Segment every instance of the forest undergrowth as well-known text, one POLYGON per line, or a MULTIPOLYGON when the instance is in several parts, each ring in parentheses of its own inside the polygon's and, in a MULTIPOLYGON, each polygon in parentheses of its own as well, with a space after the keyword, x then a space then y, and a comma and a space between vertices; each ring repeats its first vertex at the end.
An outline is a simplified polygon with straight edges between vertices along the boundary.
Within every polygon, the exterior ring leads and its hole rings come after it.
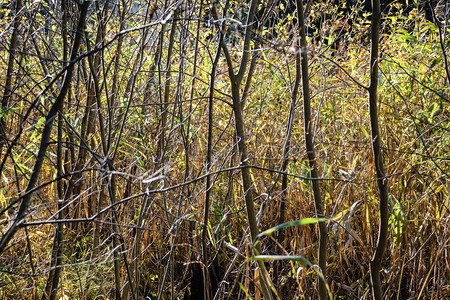
MULTIPOLYGON (((1 126, 5 137, 0 144, 0 233, 5 235, 26 192, 33 196, 23 221, 0 257, 0 299, 47 299, 56 272, 56 299, 194 299, 208 263, 212 299, 262 299, 260 272, 253 260, 253 248, 244 198, 246 193, 252 193, 260 232, 289 221, 316 218, 304 136, 302 92, 293 100, 295 85, 295 38, 287 25, 276 27, 277 35, 261 30, 252 41, 247 73, 240 87, 248 155, 246 162, 254 186, 248 192, 243 189, 240 158, 227 61, 222 51, 215 68, 214 59, 221 39, 227 43, 232 62, 241 62, 242 33, 232 21, 227 26, 205 22, 207 7, 200 9, 197 2, 147 4, 136 9, 125 0, 112 6, 92 2, 74 71, 63 107, 58 112, 35 188, 28 190, 47 117, 63 86, 63 70, 68 65, 80 13, 76 3, 67 3, 66 13, 46 4, 26 3, 23 10, 0 20, 0 76, 2 101, 1 126), (10 50, 14 18, 23 20, 15 49, 10 50), (8 57, 14 53, 13 74, 8 73, 8 57), (44 5, 54 18, 41 10, 44 5), (205 202, 210 206, 205 219, 205 202), (64 232, 59 243, 58 232, 64 232)), ((386 18, 380 42, 378 108, 384 161, 389 187, 389 237, 381 273, 385 299, 444 299, 450 296, 449 208, 450 180, 450 98, 448 76, 438 28, 415 11, 406 17, 386 18)), ((379 206, 370 132, 368 94, 370 44, 366 38, 369 23, 359 20, 350 33, 321 29, 307 40, 315 151, 328 233, 327 284, 334 299, 370 299, 370 262, 377 243, 379 206), (328 36, 338 42, 334 46, 322 37, 328 36)), ((318 225, 314 223, 281 228, 260 237, 261 255, 277 255, 279 259, 264 262, 281 299, 318 299, 317 269, 307 264, 317 265, 318 225)), ((237 15, 237 4, 231 4, 229 14, 237 15)), ((328 19, 329 28, 340 22, 328 19)), ((449 53, 445 38, 442 46, 449 53)))

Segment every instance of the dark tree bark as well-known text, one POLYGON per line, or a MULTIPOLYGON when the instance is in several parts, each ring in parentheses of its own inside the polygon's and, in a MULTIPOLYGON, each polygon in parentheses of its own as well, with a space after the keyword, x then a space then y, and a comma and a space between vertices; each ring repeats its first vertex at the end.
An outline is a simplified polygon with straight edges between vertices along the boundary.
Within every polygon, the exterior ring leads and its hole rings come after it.
MULTIPOLYGON (((250 168, 248 168, 247 140, 246 137, 242 106, 241 87, 242 81, 247 70, 247 65, 249 60, 252 24, 253 24, 257 6, 257 0, 252 0, 249 5, 249 10, 246 22, 242 54, 238 72, 235 73, 232 59, 226 44, 222 39, 221 43, 221 47, 224 53, 226 59, 231 86, 232 108, 234 113, 236 136, 238 143, 238 148, 240 156, 240 160, 243 190, 244 190, 246 209, 252 243, 255 239, 259 232, 255 209, 253 191, 253 181, 250 175, 250 168)), ((267 299, 273 299, 272 290, 276 297, 277 294, 271 281, 267 270, 263 262, 259 260, 257 262, 261 270, 262 276, 261 288, 263 293, 267 299)), ((254 255, 260 254, 261 249, 258 243, 254 251, 254 255)), ((217 13, 213 5, 213 10, 214 18, 218 19, 217 13)))
MULTIPOLYGON (((303 13, 304 11, 302 0, 297 0, 297 8, 300 30, 300 47, 297 56, 300 56, 303 91, 304 119, 304 131, 307 155, 309 163, 310 175, 312 182, 313 195, 315 204, 316 216, 320 218, 324 216, 325 211, 320 189, 320 183, 318 179, 317 160, 316 162, 313 136, 311 110, 311 104, 309 82, 308 61, 307 54, 306 39, 305 22, 303 13)), ((325 280, 319 279, 319 297, 323 300, 328 299, 326 283, 327 240, 327 230, 326 223, 322 221, 323 222, 319 222, 319 255, 318 253, 319 266, 323 274, 325 280)), ((297 59, 297 69, 299 68, 297 59)))
MULTIPOLYGON (((41 300, 45 300, 47 297, 51 300, 55 299, 57 294, 57 290, 62 269, 61 265, 63 261, 64 242, 64 223, 57 223, 53 245, 51 263, 52 267, 55 267, 49 273, 45 289, 41 297, 41 300)), ((57 182, 57 188, 58 202, 57 206, 58 212, 58 219, 60 220, 64 219, 66 212, 64 208, 66 203, 62 177, 64 173, 63 168, 63 137, 63 115, 64 105, 62 105, 58 115, 58 128, 57 139, 58 143, 57 148, 57 177, 59 178, 57 182)), ((67 13, 66 0, 62 0, 61 3, 62 21, 63 51, 63 61, 66 62, 68 57, 67 36, 67 32, 66 28, 67 22, 67 13)))
POLYGON ((388 185, 383 161, 378 117, 377 102, 378 68, 379 41, 380 13, 380 0, 373 0, 371 39, 370 73, 369 98, 369 103, 372 146, 380 199, 379 207, 380 211, 379 222, 379 231, 376 249, 370 264, 371 272, 371 277, 373 296, 375 300, 379 300, 383 299, 382 286, 380 274, 382 260, 386 249, 388 234, 388 222, 389 218, 388 197, 388 185))
MULTIPOLYGON (((5 78, 4 91, 3 96, 1 101, 0 122, 0 158, 4 146, 7 142, 7 138, 6 121, 5 123, 6 116, 2 115, 7 111, 11 96, 12 83, 14 68, 14 61, 16 60, 17 44, 19 27, 21 20, 19 13, 22 7, 22 0, 17 0, 15 5, 16 15, 14 18, 13 27, 13 31, 11 35, 9 46, 9 53, 8 64, 5 78)), ((0 168, 0 175, 2 172, 2 168, 0 168)))
MULTIPOLYGON (((221 52, 220 44, 223 38, 223 34, 220 32, 220 39, 218 48, 212 64, 210 81, 209 88, 210 89, 208 111, 208 136, 207 147, 206 168, 206 172, 209 173, 211 168, 212 160, 213 135, 214 109, 214 85, 216 72, 218 63, 220 58, 221 52)), ((205 198, 204 215, 202 231, 202 248, 203 264, 206 269, 204 273, 205 291, 205 299, 209 300, 212 298, 210 286, 210 281, 209 276, 207 271, 208 263, 208 251, 207 247, 208 241, 207 229, 208 225, 208 219, 210 207, 210 198, 212 186, 211 175, 208 174, 206 181, 206 189, 205 198)))

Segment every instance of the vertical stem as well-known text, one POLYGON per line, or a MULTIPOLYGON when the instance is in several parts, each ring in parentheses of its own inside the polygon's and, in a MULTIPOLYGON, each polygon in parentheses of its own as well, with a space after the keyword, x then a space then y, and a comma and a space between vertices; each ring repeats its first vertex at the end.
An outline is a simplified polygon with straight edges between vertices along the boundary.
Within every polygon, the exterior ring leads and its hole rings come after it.
MULTIPOLYGON (((278 223, 283 224, 286 220, 286 206, 288 190, 289 178, 288 174, 286 173, 289 161, 289 154, 290 150, 292 126, 294 121, 295 114, 295 110, 301 78, 300 61, 299 55, 296 55, 295 59, 296 61, 296 73, 294 85, 291 94, 291 101, 289 118, 286 133, 285 143, 283 148, 283 152, 281 170, 284 174, 282 176, 282 197, 281 197, 279 214, 278 223)), ((284 230, 279 230, 277 238, 280 244, 284 245, 284 230)), ((281 262, 277 262, 276 266, 274 270, 274 277, 276 281, 278 278, 278 267, 281 266, 281 262)), ((278 175, 276 180, 278 182, 278 175)))
MULTIPOLYGON (((209 173, 210 172, 212 156, 213 134, 213 118, 214 114, 213 110, 214 90, 214 85, 217 66, 220 58, 220 44, 223 38, 223 34, 221 32, 220 37, 219 45, 216 52, 212 65, 210 81, 210 86, 209 84, 210 92, 209 96, 208 119, 208 143, 207 147, 206 168, 206 172, 209 173)), ((208 219, 210 207, 211 181, 211 175, 208 174, 206 180, 206 191, 205 198, 204 217, 202 231, 202 244, 203 266, 207 268, 208 265, 207 238, 207 233, 208 219)), ((208 273, 206 269, 204 273, 206 274, 205 279, 205 292, 207 300, 211 299, 209 279, 208 273)))
MULTIPOLYGON (((120 295, 121 286, 120 283, 120 268, 116 266, 120 266, 119 259, 119 246, 120 248, 120 252, 122 255, 122 260, 124 264, 125 269, 128 281, 129 289, 131 292, 131 299, 136 300, 136 292, 134 288, 132 277, 127 259, 127 250, 125 247, 125 242, 120 231, 118 224, 118 220, 117 211, 114 209, 112 209, 113 244, 114 248, 115 277, 116 277, 115 285, 116 291, 115 299, 123 299, 120 295)), ((108 188, 110 199, 111 204, 117 203, 116 196, 116 192, 117 188, 114 174, 111 174, 108 183, 108 188)), ((111 161, 108 161, 108 166, 111 172, 116 171, 111 161)))
POLYGON ((439 35, 439 42, 441 49, 446 73, 446 77, 449 85, 450 85, 450 71, 447 54, 446 55, 445 42, 443 36, 443 34, 440 22, 437 18, 435 11, 432 5, 430 0, 427 0, 427 4, 432 13, 433 20, 438 29, 439 35))
MULTIPOLYGON (((308 61, 307 54, 306 41, 305 22, 303 13, 304 11, 302 0, 297 0, 297 8, 300 30, 300 48, 297 54, 300 58, 301 62, 301 72, 303 88, 304 120, 304 131, 307 154, 312 182, 313 195, 315 204, 316 217, 324 217, 324 204, 321 196, 320 185, 318 178, 317 162, 315 156, 313 137, 311 110, 311 104, 309 82, 308 61)), ((327 249, 327 232, 326 223, 322 221, 323 222, 319 222, 319 266, 323 274, 325 280, 319 280, 319 296, 321 300, 328 299, 326 283, 326 271, 327 249)), ((297 59, 297 73, 299 67, 297 59)), ((300 74, 296 73, 298 77, 300 74)))
POLYGON ((388 185, 382 156, 380 135, 377 106, 378 65, 379 43, 380 9, 380 0, 373 0, 372 3, 373 8, 372 17, 371 45, 370 68, 369 107, 371 129, 372 147, 380 197, 379 210, 380 208, 379 227, 379 231, 376 249, 373 257, 370 263, 373 296, 375 300, 379 300, 383 299, 382 285, 380 275, 381 265, 387 244, 389 211, 388 206, 388 185))
MULTIPOLYGON (((227 46, 223 40, 221 42, 221 47, 224 53, 226 59, 231 86, 232 100, 232 106, 234 114, 236 135, 240 157, 241 174, 248 222, 252 244, 259 232, 255 209, 253 191, 253 181, 250 175, 250 168, 248 168, 248 158, 245 131, 245 127, 242 110, 241 97, 241 86, 242 80, 246 71, 250 52, 250 45, 253 23, 257 6, 257 0, 251 0, 250 5, 249 12, 247 17, 244 42, 238 74, 234 74, 233 62, 227 46)), ((273 299, 271 288, 276 297, 278 296, 264 264, 261 260, 257 260, 258 265, 261 270, 262 277, 261 288, 266 299, 273 299)), ((257 244, 254 250, 254 255, 258 255, 261 251, 260 244, 257 244)), ((219 19, 217 13, 212 3, 212 12, 215 19, 219 19)))
MULTIPOLYGON (((176 19, 178 18, 179 8, 178 6, 174 7, 173 19, 169 36, 169 43, 167 49, 167 59, 165 73, 164 94, 160 96, 161 117, 160 122, 160 134, 157 146, 157 161, 155 165, 159 168, 164 165, 167 145, 166 136, 168 113, 171 83, 172 78, 171 71, 171 63, 175 39, 176 25, 176 19)), ((173 252, 171 252, 168 257, 168 261, 164 270, 158 294, 158 298, 160 300, 167 277, 167 273, 170 267, 171 281, 171 297, 174 298, 174 284, 173 279, 174 275, 173 264, 173 252)), ((168 211, 165 193, 160 193, 163 200, 163 205, 166 215, 168 223, 172 222, 168 211)), ((158 46, 163 47, 163 40, 165 28, 164 23, 161 30, 160 42, 158 46)), ((168 7, 168 0, 166 0, 165 7, 168 7)), ((158 65, 160 64, 161 56, 159 58, 158 65)), ((159 77, 159 81, 161 84, 161 77, 159 77)), ((160 55, 162 54, 162 50, 160 50, 160 55)), ((159 76, 161 76, 161 72, 159 72, 159 76)))
POLYGON ((1 104, 4 109, 9 104, 9 100, 11 96, 11 91, 13 74, 14 70, 14 64, 17 45, 18 31, 21 20, 19 13, 22 7, 22 0, 17 0, 15 4, 15 9, 16 13, 13 24, 13 29, 8 49, 9 55, 8 61, 7 72, 5 78, 4 91, 1 104))
MULTIPOLYGON (((51 267, 55 267, 49 273, 46 286, 41 298, 45 300, 48 294, 50 300, 56 299, 57 290, 60 276, 62 269, 60 266, 62 264, 64 245, 63 243, 64 239, 64 223, 57 223, 53 246, 51 267)), ((62 105, 58 115, 57 150, 57 179, 58 177, 57 186, 57 199, 58 219, 61 220, 65 218, 65 212, 64 208, 65 204, 64 197, 65 197, 62 177, 63 173, 63 164, 62 160, 63 154, 62 144, 63 118, 62 116, 64 105, 62 105)), ((61 0, 62 22, 63 54, 63 61, 66 62, 68 58, 67 35, 66 24, 67 26, 67 19, 66 0, 61 0)))
MULTIPOLYGON (((15 4, 16 16, 14 17, 13 28, 13 32, 12 32, 8 50, 9 54, 8 63, 5 79, 3 96, 1 100, 0 113, 0 157, 4 145, 7 141, 6 123, 4 118, 7 118, 2 116, 6 111, 9 104, 10 96, 11 98, 12 81, 14 69, 14 64, 17 45, 18 31, 21 20, 19 13, 22 7, 22 0, 17 0, 15 4)), ((0 175, 2 171, 0 168, 0 175)))

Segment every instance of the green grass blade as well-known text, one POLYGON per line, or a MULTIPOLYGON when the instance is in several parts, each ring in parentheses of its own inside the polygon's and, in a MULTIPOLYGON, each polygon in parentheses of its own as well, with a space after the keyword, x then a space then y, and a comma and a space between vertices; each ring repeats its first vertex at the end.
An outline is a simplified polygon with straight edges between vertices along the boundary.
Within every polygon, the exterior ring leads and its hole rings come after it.
POLYGON ((264 231, 257 235, 255 239, 254 244, 255 245, 261 237, 268 235, 274 232, 284 228, 298 226, 312 224, 324 221, 325 221, 329 220, 325 218, 305 218, 299 220, 286 222, 284 223, 268 229, 264 231))

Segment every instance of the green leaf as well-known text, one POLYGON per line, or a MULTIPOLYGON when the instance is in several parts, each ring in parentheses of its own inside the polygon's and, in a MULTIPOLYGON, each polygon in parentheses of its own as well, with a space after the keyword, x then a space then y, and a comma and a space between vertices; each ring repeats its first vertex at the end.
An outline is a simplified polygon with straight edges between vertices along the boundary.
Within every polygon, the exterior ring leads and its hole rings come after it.
POLYGON ((242 283, 238 282, 239 285, 241 289, 246 295, 247 299, 252 300, 253 300, 253 299, 246 288, 244 286, 242 283))
POLYGON ((434 59, 431 64, 430 66, 430 70, 431 69, 436 66, 436 65, 442 61, 442 58, 440 57, 435 59, 434 59))
POLYGON ((274 232, 284 228, 296 226, 312 224, 324 221, 325 221, 329 220, 325 218, 306 218, 298 220, 287 222, 276 226, 266 230, 257 235, 255 239, 254 244, 256 244, 261 237, 268 235, 274 232))
POLYGON ((435 116, 436 112, 438 112, 440 108, 438 103, 434 102, 428 107, 428 111, 430 115, 430 117, 434 117, 434 114, 435 116))

